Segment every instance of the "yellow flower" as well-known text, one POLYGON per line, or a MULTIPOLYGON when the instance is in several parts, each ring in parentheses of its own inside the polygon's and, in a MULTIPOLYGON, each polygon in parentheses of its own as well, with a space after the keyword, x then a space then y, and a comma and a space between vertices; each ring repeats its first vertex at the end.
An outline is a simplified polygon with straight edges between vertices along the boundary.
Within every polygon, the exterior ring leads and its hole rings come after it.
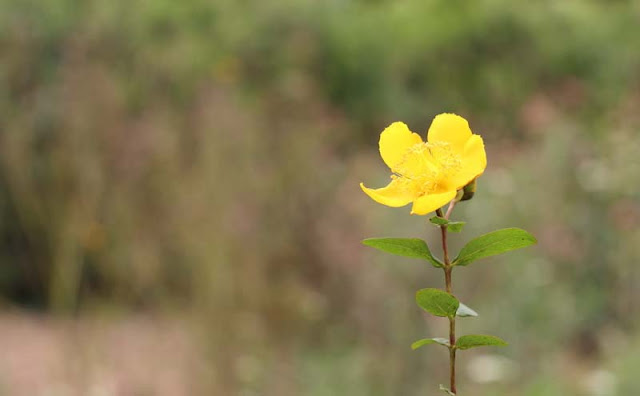
POLYGON ((371 189, 360 184, 363 191, 378 203, 393 207, 401 207, 413 202, 411 214, 425 215, 442 207, 455 198, 458 191, 485 171, 486 165, 486 155, 482 138, 472 133, 466 120, 458 115, 445 113, 435 117, 427 133, 427 142, 423 142, 419 135, 410 131, 406 124, 399 122, 393 123, 381 133, 379 144, 380 155, 392 172, 391 181, 385 188, 371 189))

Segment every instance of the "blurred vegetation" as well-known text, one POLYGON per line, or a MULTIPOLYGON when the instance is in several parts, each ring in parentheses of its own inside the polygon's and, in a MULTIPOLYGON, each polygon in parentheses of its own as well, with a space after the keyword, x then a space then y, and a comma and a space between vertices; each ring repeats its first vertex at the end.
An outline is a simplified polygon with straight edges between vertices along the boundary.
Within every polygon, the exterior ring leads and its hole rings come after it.
MULTIPOLYGON (((512 343, 502 353, 512 370, 495 383, 481 384, 463 369, 461 390, 474 388, 473 395, 619 395, 640 392, 634 370, 640 345, 638 329, 640 210, 640 111, 640 3, 632 1, 532 2, 516 3, 503 0, 455 1, 314 1, 150 0, 144 1, 0 0, 0 293, 5 307, 23 306, 58 314, 85 313, 100 307, 187 313, 199 327, 212 368, 202 374, 204 394, 273 395, 419 395, 436 388, 445 371, 441 350, 412 352, 408 346, 416 339, 445 332, 416 308, 412 294, 417 288, 441 286, 440 274, 414 262, 385 257, 358 244, 363 237, 388 235, 437 237, 424 218, 374 204, 358 189, 358 181, 381 186, 387 176, 376 149, 379 132, 392 121, 405 120, 416 132, 425 131, 434 115, 448 110, 466 116, 475 132, 485 136, 490 168, 480 181, 476 197, 453 214, 471 224, 453 241, 454 249, 473 236, 498 227, 518 226, 534 232, 541 242, 538 248, 456 272, 456 291, 462 301, 474 301, 481 318, 462 321, 463 332, 480 331, 499 335, 512 343), (618 387, 608 392, 592 373, 611 373, 618 387)), ((482 353, 468 352, 462 362, 483 358, 482 353)))

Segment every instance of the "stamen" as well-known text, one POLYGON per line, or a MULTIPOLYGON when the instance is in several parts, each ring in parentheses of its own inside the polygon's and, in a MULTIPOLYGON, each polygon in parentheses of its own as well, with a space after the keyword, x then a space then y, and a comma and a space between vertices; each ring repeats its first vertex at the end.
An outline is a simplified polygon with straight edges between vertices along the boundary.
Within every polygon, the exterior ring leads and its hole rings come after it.
POLYGON ((393 171, 392 179, 397 180, 398 187, 406 191, 419 196, 435 192, 442 181, 456 174, 461 169, 461 161, 458 154, 454 152, 448 143, 429 143, 421 142, 409 148, 393 171))

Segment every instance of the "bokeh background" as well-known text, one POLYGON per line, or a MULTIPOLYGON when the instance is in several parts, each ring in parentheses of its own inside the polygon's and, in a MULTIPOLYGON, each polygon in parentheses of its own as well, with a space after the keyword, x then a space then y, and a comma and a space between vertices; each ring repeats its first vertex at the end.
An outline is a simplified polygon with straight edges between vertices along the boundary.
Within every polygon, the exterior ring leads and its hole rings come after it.
POLYGON ((423 314, 414 301, 415 289, 442 286, 442 274, 420 261, 389 256, 360 245, 362 238, 377 236, 425 237, 437 252, 437 231, 421 217, 374 203, 359 190, 359 182, 381 187, 389 175, 377 152, 378 135, 391 121, 405 120, 415 132, 425 133, 433 116, 444 111, 462 114, 485 140, 490 163, 473 200, 459 205, 452 217, 469 222, 462 234, 452 236, 453 250, 477 234, 516 225, 536 234, 538 246, 474 264, 453 274, 456 296, 481 313, 477 319, 460 319, 459 332, 496 334, 510 342, 509 348, 468 350, 458 359, 462 395, 640 395, 640 266, 640 3, 636 1, 476 1, 142 0, 138 1, 0 0, 0 395, 108 395, 334 396, 438 395, 438 385, 447 381, 446 350, 436 347, 410 351, 413 340, 446 334, 446 321, 423 314))

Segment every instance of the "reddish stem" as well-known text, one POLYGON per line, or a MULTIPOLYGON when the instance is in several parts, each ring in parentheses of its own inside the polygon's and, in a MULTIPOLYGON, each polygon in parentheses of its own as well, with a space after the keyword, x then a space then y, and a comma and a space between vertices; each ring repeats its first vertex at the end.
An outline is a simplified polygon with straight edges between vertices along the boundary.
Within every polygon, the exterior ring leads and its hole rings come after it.
MULTIPOLYGON (((449 328, 449 335, 450 375, 450 391, 457 395, 455 375, 455 363, 456 353, 455 344, 456 340, 455 333, 455 316, 449 318, 450 325, 449 328)), ((447 226, 445 225, 440 226, 442 240, 443 258, 444 263, 445 283, 446 291, 452 295, 452 267, 449 259, 447 241, 447 226)), ((455 201, 452 201, 447 211, 446 216, 444 216, 441 209, 436 210, 437 215, 442 218, 448 219, 455 205, 455 201)))

